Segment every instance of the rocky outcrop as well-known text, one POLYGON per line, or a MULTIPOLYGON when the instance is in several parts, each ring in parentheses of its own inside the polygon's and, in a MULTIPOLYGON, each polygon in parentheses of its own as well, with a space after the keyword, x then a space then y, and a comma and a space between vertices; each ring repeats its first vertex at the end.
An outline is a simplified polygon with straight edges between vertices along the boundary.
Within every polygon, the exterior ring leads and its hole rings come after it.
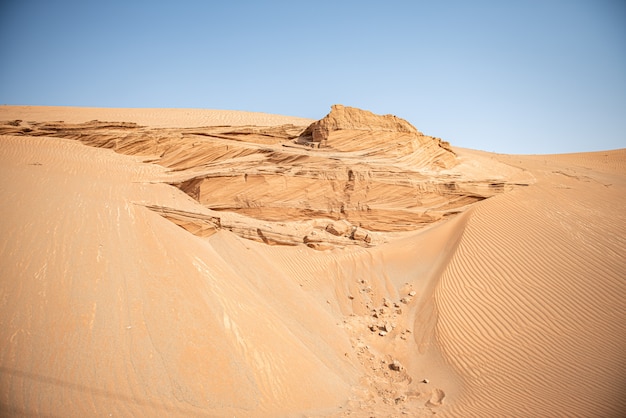
POLYGON ((144 160, 168 168, 168 173, 162 180, 174 185, 202 205, 204 209, 184 210, 163 205, 149 208, 195 235, 207 237, 221 230, 228 230, 242 237, 272 245, 303 245, 320 250, 351 245, 370 247, 386 241, 386 233, 416 230, 457 213, 473 203, 511 189, 512 185, 500 178, 466 175, 452 150, 440 139, 424 135, 408 122, 392 115, 379 116, 365 110, 335 105, 326 117, 307 126, 213 126, 185 128, 152 128, 125 122, 104 122, 94 121, 78 124, 58 122, 26 122, 15 120, 0 122, 0 134, 39 136, 73 139, 86 145, 111 149, 120 153, 140 156, 144 160))
POLYGON ((392 115, 377 115, 369 111, 341 105, 333 105, 329 114, 308 126, 294 142, 310 147, 349 152, 361 152, 364 157, 377 157, 391 159, 397 162, 404 162, 418 168, 450 168, 456 164, 455 154, 448 143, 438 138, 428 136, 423 134, 407 121, 392 115))
POLYGON ((331 132, 340 130, 379 131, 405 133, 413 133, 418 135, 422 135, 418 130, 407 121, 392 115, 377 115, 369 111, 337 104, 331 107, 331 111, 326 117, 311 124, 307 128, 300 136, 298 142, 310 142, 324 144, 328 139, 331 132))

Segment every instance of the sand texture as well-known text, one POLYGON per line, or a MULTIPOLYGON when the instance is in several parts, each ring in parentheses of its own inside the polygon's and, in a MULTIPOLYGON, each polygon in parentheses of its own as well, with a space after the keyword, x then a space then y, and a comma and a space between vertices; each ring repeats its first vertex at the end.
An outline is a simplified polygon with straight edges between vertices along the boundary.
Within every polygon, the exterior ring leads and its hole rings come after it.
POLYGON ((500 155, 458 148, 423 133, 402 119, 337 105, 320 121, 250 112, 180 109, 107 109, 0 105, 0 416, 53 416, 336 417, 405 416, 484 417, 623 416, 626 400, 626 150, 556 155, 500 155))

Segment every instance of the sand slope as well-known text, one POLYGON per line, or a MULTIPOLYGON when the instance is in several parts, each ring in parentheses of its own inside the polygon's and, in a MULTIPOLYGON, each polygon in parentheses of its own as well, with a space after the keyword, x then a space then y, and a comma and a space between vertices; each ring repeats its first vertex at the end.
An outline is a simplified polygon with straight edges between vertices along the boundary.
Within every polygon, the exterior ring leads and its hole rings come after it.
POLYGON ((268 126, 285 124, 306 125, 310 124, 313 120, 297 117, 276 115, 258 112, 237 111, 229 110, 181 109, 137 108, 97 108, 53 106, 12 106, 0 105, 0 120, 14 120, 18 119, 26 121, 48 122, 61 121, 68 123, 82 123, 96 120, 122 122, 130 122, 146 126, 162 128, 172 127, 181 128, 205 126, 230 126, 251 125, 268 126))
MULTIPOLYGON (((406 168, 408 159, 387 154, 363 159, 349 150, 284 148, 309 121, 239 112, 2 107, 0 120, 24 122, 3 124, 0 145, 0 406, 1 416, 407 416, 619 416, 625 408, 626 281, 626 215, 626 150, 552 156, 509 156, 457 149, 449 167, 406 168), (263 211, 215 210, 210 199, 224 199, 241 185, 224 181, 228 170, 252 173, 262 165, 264 178, 284 181, 285 189, 274 197, 297 208, 329 195, 346 206, 369 195, 408 227, 395 229, 378 221, 375 232, 363 226, 372 220, 348 213, 273 212, 280 220, 263 219, 263 211), (411 221, 408 196, 427 182, 456 185, 420 202, 424 209, 439 210, 446 201, 456 210, 427 222, 411 221), (344 172, 317 195, 294 170, 305 166, 309 173, 344 172), (366 243, 338 233, 347 223, 377 238, 366 243), (212 179, 201 200, 182 185, 194 179, 212 179), (351 194, 345 193, 349 170, 364 173, 351 194), (73 127, 94 120, 138 123, 146 128, 92 123, 73 127), (455 205, 462 191, 483 197, 455 205), (247 130, 218 128, 214 125, 248 125, 247 130), (395 174, 386 183, 373 169, 395 174), (200 137, 183 130, 203 126, 200 137), (413 192, 401 193, 411 177, 413 192), (153 115, 161 115, 167 122, 160 126, 153 115), (295 169, 272 171, 272 164, 295 169), (286 124, 292 128, 251 127, 286 124), (201 141, 200 152, 187 141, 201 141)), ((277 200, 262 186, 243 188, 261 209, 277 200)), ((341 141, 354 133, 345 128, 329 135, 341 141)), ((376 141, 361 130, 358 136, 376 148, 376 141)))
POLYGON ((624 396, 626 385, 624 350, 625 332, 626 217, 623 208, 623 199, 626 194, 624 179, 626 152, 622 151, 568 156, 503 157, 504 161, 522 165, 537 177, 537 184, 482 202, 473 209, 458 247, 441 277, 436 297, 439 314, 437 333, 446 356, 465 379, 465 393, 454 410, 463 415, 498 416, 549 416, 553 415, 618 416, 625 410, 624 396))
POLYGON ((159 167, 135 163, 132 159, 71 142, 2 137, 2 332, 2 406, 11 412, 61 416, 112 415, 227 415, 268 409, 273 414, 340 402, 357 375, 343 353, 351 347, 326 314, 282 274, 260 259, 254 274, 244 274, 217 255, 212 247, 143 206, 185 197, 170 186, 145 184, 159 167), (315 399, 303 387, 318 387, 315 399))

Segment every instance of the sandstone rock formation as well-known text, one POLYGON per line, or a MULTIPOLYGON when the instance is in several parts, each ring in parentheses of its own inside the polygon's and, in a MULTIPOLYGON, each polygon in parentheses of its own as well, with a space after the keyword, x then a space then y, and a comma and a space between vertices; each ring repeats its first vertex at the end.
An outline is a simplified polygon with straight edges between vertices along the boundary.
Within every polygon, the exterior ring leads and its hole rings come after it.
POLYGON ((120 153, 139 156, 169 169, 168 182, 176 186, 202 205, 207 210, 192 212, 178 208, 149 206, 156 212, 195 235, 207 237, 222 229, 231 231, 242 237, 272 245, 305 245, 319 250, 349 245, 374 246, 386 241, 385 232, 415 230, 459 212, 472 203, 503 192, 513 187, 500 180, 497 168, 493 172, 496 177, 469 176, 455 168, 462 162, 442 140, 422 134, 407 121, 391 115, 380 116, 360 109, 335 105, 326 117, 307 126, 288 124, 272 126, 214 126, 179 128, 154 128, 127 122, 106 122, 94 120, 82 123, 9 121, 0 126, 0 133, 73 139, 91 146, 111 149, 120 153))
POLYGON ((310 137, 310 141, 320 143, 326 141, 333 131, 344 130, 379 131, 413 133, 422 135, 416 128, 406 121, 393 115, 377 115, 368 111, 336 104, 331 107, 331 112, 324 118, 313 123, 302 133, 301 138, 305 140, 310 137))
POLYGON ((368 111, 336 104, 332 106, 330 113, 322 119, 315 122, 308 126, 295 142, 315 148, 327 148, 343 151, 366 151, 371 156, 380 156, 399 159, 416 164, 422 167, 426 165, 443 168, 449 168, 455 165, 456 161, 454 153, 448 143, 438 138, 426 136, 405 120, 392 115, 377 115, 368 111))

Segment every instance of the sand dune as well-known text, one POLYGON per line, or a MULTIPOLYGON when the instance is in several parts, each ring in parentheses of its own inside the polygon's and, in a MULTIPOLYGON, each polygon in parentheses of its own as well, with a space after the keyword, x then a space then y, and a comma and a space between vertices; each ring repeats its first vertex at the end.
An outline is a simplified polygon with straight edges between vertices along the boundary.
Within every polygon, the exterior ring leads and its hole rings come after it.
POLYGON ((0 120, 11 120, 22 119, 26 121, 49 122, 62 121, 66 123, 83 123, 95 120, 122 122, 131 122, 139 125, 160 128, 174 127, 179 128, 209 126, 235 126, 250 125, 267 126, 287 124, 302 125, 306 126, 314 121, 310 119, 297 117, 276 115, 258 112, 223 110, 186 109, 129 108, 97 108, 53 106, 11 106, 1 105, 0 110, 0 120))
MULTIPOLYGON (((441 277, 436 295, 440 318, 437 330, 447 355, 453 360, 466 380, 467 392, 460 402, 462 414, 504 416, 518 410, 516 415, 539 416, 566 414, 589 416, 619 416, 624 409, 624 322, 626 315, 624 304, 626 263, 623 251, 626 247, 626 218, 619 202, 624 193, 624 167, 599 166, 604 172, 575 168, 570 163, 572 156, 507 157, 519 161, 536 175, 539 181, 531 187, 513 191, 484 202, 473 209, 458 247, 441 277)), ((604 159, 602 154, 573 157, 593 162, 604 159)))
POLYGON ((1 106, 0 117, 0 409, 3 416, 432 416, 620 416, 625 409, 626 273, 626 150, 542 156, 500 155, 455 148, 423 134, 403 120, 336 106, 326 119, 312 125, 310 120, 243 112, 187 110, 46 108, 1 106))

